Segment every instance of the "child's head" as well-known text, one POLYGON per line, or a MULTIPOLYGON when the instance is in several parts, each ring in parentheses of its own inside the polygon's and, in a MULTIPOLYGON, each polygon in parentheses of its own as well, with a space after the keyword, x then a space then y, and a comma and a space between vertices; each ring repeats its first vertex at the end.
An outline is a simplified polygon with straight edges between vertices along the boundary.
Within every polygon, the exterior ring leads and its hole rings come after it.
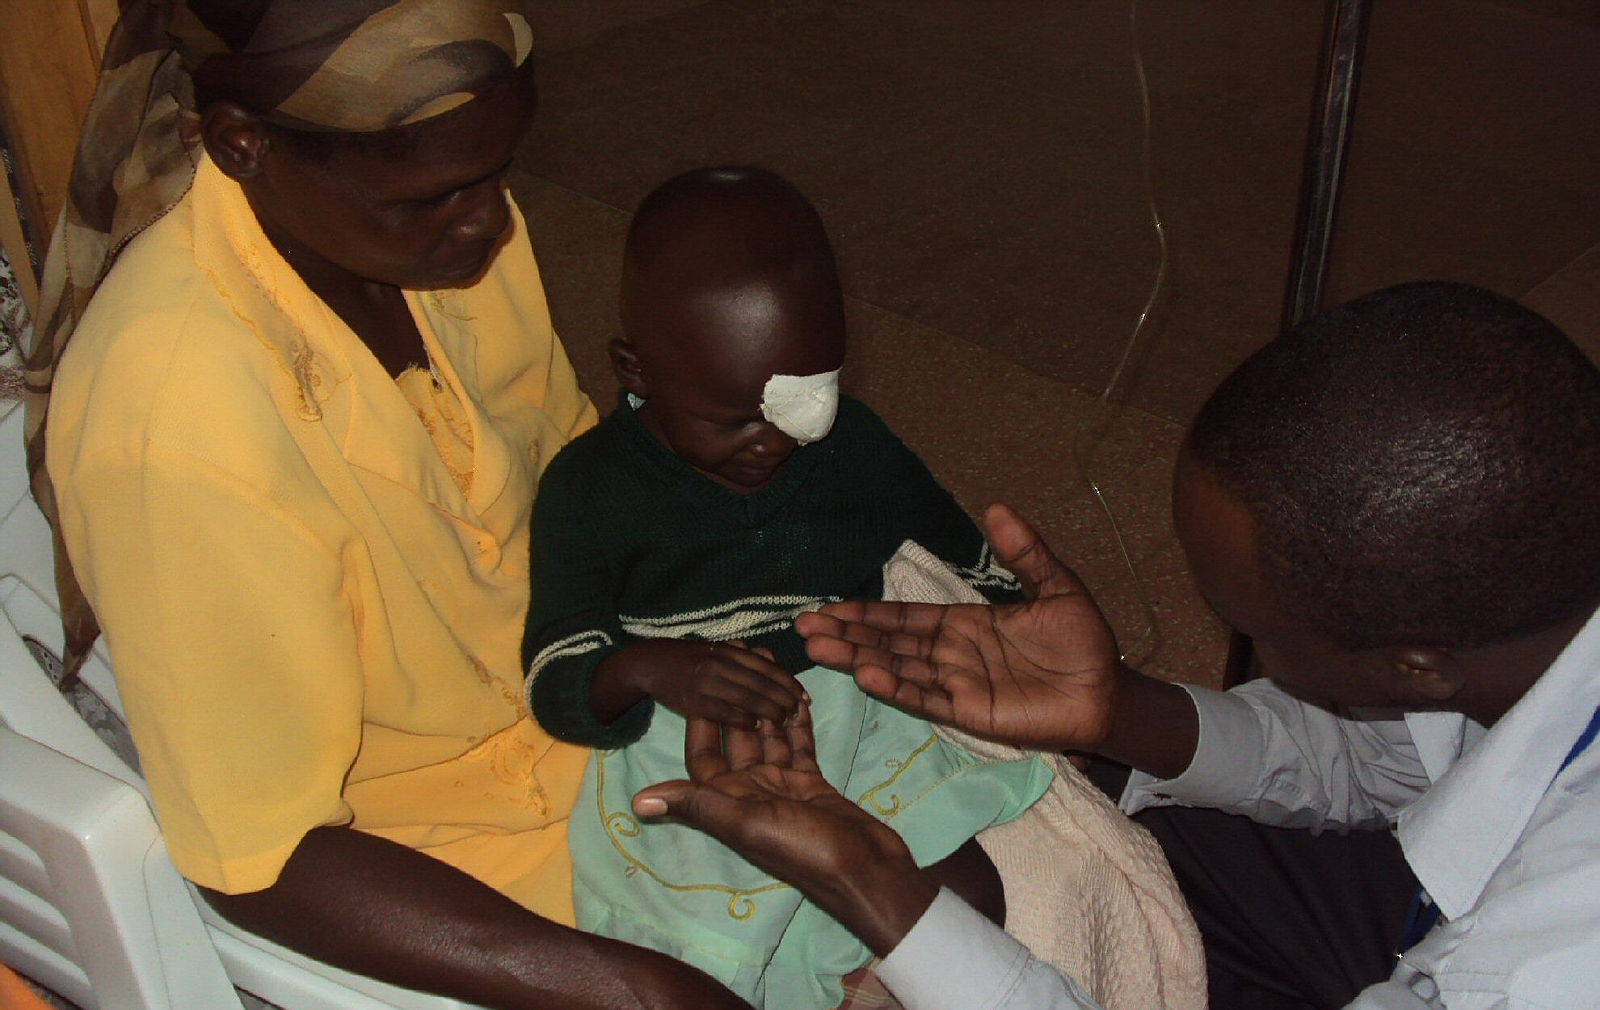
POLYGON ((624 390, 645 400, 640 418, 673 452, 717 482, 747 494, 766 486, 799 444, 823 438, 832 424, 845 345, 843 305, 832 251, 819 216, 802 194, 780 176, 754 167, 720 167, 696 170, 671 179, 649 195, 638 210, 626 241, 621 292, 621 315, 625 337, 611 343, 612 362, 624 390))

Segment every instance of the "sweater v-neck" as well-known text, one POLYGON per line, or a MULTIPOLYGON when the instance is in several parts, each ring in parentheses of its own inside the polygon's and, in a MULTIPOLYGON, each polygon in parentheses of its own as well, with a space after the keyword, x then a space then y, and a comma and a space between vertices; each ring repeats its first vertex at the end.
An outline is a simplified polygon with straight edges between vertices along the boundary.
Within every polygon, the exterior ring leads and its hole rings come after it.
POLYGON ((749 527, 761 525, 782 510, 805 483, 809 474, 830 451, 826 440, 797 448, 765 487, 747 494, 736 491, 714 480, 675 455, 639 418, 636 409, 625 401, 616 408, 624 430, 639 449, 640 455, 667 487, 680 494, 698 511, 749 527))

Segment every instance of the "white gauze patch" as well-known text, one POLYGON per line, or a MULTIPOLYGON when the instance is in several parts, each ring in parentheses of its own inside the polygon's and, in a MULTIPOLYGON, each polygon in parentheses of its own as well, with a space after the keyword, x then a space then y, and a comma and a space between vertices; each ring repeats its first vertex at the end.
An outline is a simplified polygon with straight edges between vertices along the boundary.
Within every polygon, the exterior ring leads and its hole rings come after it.
POLYGON ((837 416, 840 369, 807 376, 773 375, 764 386, 761 410, 763 417, 802 445, 820 440, 829 433, 837 416))

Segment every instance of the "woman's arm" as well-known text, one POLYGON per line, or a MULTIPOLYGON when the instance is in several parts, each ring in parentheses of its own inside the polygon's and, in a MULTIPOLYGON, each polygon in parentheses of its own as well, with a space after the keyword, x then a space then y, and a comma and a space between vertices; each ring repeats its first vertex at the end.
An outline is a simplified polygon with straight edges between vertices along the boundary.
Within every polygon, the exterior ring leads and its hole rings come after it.
POLYGON ((745 1008, 745 1004, 703 973, 662 954, 573 930, 540 917, 467 874, 410 848, 350 828, 324 827, 309 832, 294 851, 276 883, 263 891, 234 895, 202 890, 209 903, 232 922, 303 954, 346 969, 411 988, 452 996, 495 1008, 720 1008, 745 1008))

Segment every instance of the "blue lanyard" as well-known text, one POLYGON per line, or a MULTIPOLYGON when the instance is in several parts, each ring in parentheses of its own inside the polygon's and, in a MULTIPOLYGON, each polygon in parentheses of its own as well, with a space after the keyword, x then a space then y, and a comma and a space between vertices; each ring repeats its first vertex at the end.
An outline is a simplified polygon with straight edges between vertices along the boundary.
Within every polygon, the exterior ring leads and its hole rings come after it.
MULTIPOLYGON (((1419 884, 1412 902, 1406 925, 1396 951, 1397 957, 1408 951, 1430 931, 1440 918, 1440 909, 1430 900, 1426 899, 1423 889, 1419 884)), ((1600 732, 1600 708, 1597 709, 1590 721, 1562 762, 1557 774, 1566 769, 1593 741, 1600 732)))

